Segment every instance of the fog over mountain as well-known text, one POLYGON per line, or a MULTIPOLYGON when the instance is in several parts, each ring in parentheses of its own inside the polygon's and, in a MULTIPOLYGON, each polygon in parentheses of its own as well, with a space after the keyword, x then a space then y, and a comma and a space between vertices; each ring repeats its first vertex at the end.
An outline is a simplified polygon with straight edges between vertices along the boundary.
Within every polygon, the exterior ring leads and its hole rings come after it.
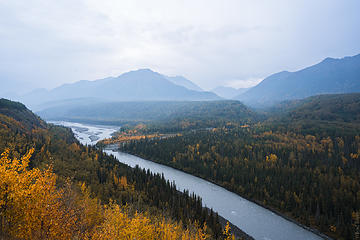
POLYGON ((197 85, 191 81, 182 76, 178 76, 170 77, 166 76, 166 80, 167 79, 177 85, 182 86, 191 90, 200 91, 205 91, 197 85))
POLYGON ((81 79, 95 80, 110 76, 117 76, 132 69, 149 68, 167 75, 184 75, 203 89, 212 89, 218 86, 248 87, 257 83, 258 79, 263 79, 271 74, 284 70, 294 71, 316 63, 327 57, 338 57, 354 55, 360 52, 360 13, 360 1, 356 0, 336 1, 322 0, 313 1, 303 0, 213 1, 204 0, 194 1, 170 1, 158 0, 118 1, 114 0, 102 1, 67 0, 50 2, 39 0, 30 1, 24 0, 0 1, 1 26, 0 63, 0 85, 6 85, 10 81, 25 81, 29 83, 28 91, 40 87, 49 89, 81 79))
MULTIPOLYGON (((83 99, 86 101, 96 99, 97 102, 112 101, 173 101, 206 100, 217 100, 222 98, 211 92, 207 92, 191 90, 183 86, 178 85, 169 80, 167 76, 154 72, 149 69, 141 69, 139 70, 127 72, 117 77, 112 77, 91 81, 82 80, 71 84, 65 84, 51 90, 42 89, 38 89, 21 97, 21 100, 35 110, 39 110, 39 106, 46 104, 54 105, 57 102, 67 102, 71 104, 70 99, 76 99, 76 101, 83 99)), ((187 80, 186 83, 191 85, 191 81, 187 80)), ((177 76, 176 79, 186 79, 177 76)))
POLYGON ((360 54, 350 57, 345 57, 340 59, 328 58, 317 64, 301 70, 294 72, 283 71, 272 75, 266 78, 256 86, 234 98, 249 105, 258 107, 267 106, 285 100, 300 99, 319 94, 342 93, 360 92, 360 54))
POLYGON ((231 99, 245 92, 251 88, 241 88, 235 89, 237 88, 222 86, 220 86, 210 90, 219 96, 227 99, 231 99))
POLYGON ((76 101, 71 104, 66 104, 50 107, 37 112, 41 117, 47 120, 63 120, 79 122, 99 122, 117 124, 121 124, 127 121, 143 121, 154 120, 169 121, 172 119, 209 119, 209 121, 229 119, 237 120, 242 119, 250 119, 255 120, 259 116, 240 102, 235 100, 221 100, 219 101, 172 101, 120 102, 91 102, 91 104, 86 104, 80 101, 76 101))

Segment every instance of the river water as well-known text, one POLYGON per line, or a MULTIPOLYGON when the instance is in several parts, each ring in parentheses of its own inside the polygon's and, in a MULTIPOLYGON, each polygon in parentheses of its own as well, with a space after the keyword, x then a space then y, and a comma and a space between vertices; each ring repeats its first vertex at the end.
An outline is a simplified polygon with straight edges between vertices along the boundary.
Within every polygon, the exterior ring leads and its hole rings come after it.
MULTIPOLYGON (((322 239, 321 237, 281 217, 276 214, 221 187, 202 179, 172 168, 159 164, 128 154, 120 152, 115 152, 111 150, 105 150, 106 153, 114 155, 119 161, 133 167, 138 165, 142 168, 148 169, 154 173, 162 173, 166 179, 176 183, 177 188, 181 191, 186 189, 201 197, 204 205, 212 209, 254 238, 258 240, 311 240, 322 239)), ((119 129, 119 127, 93 125, 65 122, 53 122, 52 123, 71 127, 75 135, 81 143, 91 145, 104 138, 110 137, 113 132, 119 129)))

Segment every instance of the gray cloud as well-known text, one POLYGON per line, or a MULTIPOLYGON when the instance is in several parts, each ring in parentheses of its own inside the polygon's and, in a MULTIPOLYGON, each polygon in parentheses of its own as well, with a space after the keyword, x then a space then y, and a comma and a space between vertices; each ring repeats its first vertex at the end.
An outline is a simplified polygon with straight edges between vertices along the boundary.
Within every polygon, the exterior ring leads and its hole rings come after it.
POLYGON ((284 70, 296 70, 316 63, 327 57, 342 57, 348 55, 354 55, 360 52, 360 39, 359 16, 360 2, 356 0, 323 0, 313 1, 305 0, 291 1, 279 0, 231 1, 206 0, 196 1, 148 1, 134 0, 116 1, 74 0, 52 1, 37 0, 31 1, 0 1, 0 82, 14 89, 24 87, 23 91, 40 86, 51 88, 64 83, 84 79, 90 80, 110 76, 115 76, 129 70, 146 67, 170 75, 183 75, 208 90, 219 85, 248 86, 273 73, 284 70), (27 84, 9 84, 18 80, 27 84))

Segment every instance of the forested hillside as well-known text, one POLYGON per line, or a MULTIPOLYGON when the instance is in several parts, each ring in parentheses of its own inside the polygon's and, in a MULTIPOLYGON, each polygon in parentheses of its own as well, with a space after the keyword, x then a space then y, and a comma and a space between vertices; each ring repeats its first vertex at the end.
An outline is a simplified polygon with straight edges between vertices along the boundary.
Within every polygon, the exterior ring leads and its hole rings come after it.
POLYGON ((227 100, 228 101, 168 101, 158 102, 154 101, 146 102, 127 102, 85 103, 83 102, 78 105, 76 101, 72 104, 67 102, 65 105, 52 107, 39 112, 38 113, 41 117, 47 120, 58 120, 81 121, 108 124, 123 125, 124 122, 135 121, 162 121, 167 123, 175 119, 187 120, 186 119, 209 121, 226 121, 230 120, 237 121, 247 121, 252 120, 258 116, 256 114, 240 102, 227 100))
POLYGON ((360 93, 355 93, 351 94, 334 94, 322 95, 310 97, 300 101, 293 108, 289 107, 289 111, 288 116, 292 121, 301 121, 309 119, 315 120, 328 121, 332 121, 352 123, 360 123, 360 93))
MULTIPOLYGON (((164 164, 174 167, 215 182, 238 194, 293 218, 307 226, 313 227, 337 239, 352 239, 359 225, 360 205, 360 130, 357 117, 360 104, 358 95, 315 96, 299 107, 293 108, 287 113, 272 118, 265 121, 247 125, 234 121, 204 129, 182 131, 169 137, 149 138, 125 141, 120 146, 122 150, 164 164), (336 104, 341 102, 341 108, 336 104)), ((150 133, 149 128, 144 127, 136 131, 150 133)), ((155 132, 161 132, 159 125, 155 132)), ((164 131, 169 130, 165 124, 164 131)))
POLYGON ((37 116, 31 113, 31 111, 26 108, 23 104, 16 102, 10 101, 6 99, 0 99, 0 113, 2 117, 3 124, 6 124, 6 119, 10 121, 12 119, 18 122, 18 127, 22 128, 24 130, 30 130, 33 128, 41 128, 45 127, 45 122, 43 121, 37 116))
POLYGON ((269 123, 274 127, 285 129, 301 129, 302 132, 313 134, 324 132, 341 135, 348 134, 360 134, 360 93, 353 93, 351 94, 330 94, 314 96, 300 100, 285 101, 273 107, 267 109, 264 113, 267 117, 265 123, 269 123))
POLYGON ((2 99, 0 103, 0 150, 1 154, 0 173, 0 237, 10 239, 55 239, 92 239, 183 239, 222 239, 230 236, 228 232, 224 234, 216 214, 202 208, 201 199, 196 196, 178 192, 173 184, 166 182, 162 176, 152 174, 138 168, 132 169, 93 147, 83 146, 75 139, 70 129, 47 124, 34 115, 21 104, 2 99))

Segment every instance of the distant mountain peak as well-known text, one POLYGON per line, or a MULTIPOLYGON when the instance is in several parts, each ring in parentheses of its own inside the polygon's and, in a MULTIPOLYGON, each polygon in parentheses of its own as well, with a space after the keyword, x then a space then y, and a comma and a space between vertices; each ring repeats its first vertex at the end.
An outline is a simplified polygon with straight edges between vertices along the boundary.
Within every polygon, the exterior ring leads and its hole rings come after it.
POLYGON ((119 76, 118 78, 122 76, 131 75, 145 76, 154 75, 162 75, 148 68, 141 68, 143 69, 132 70, 124 73, 119 76))
POLYGON ((158 73, 154 71, 149 68, 141 68, 141 69, 130 71, 133 72, 138 72, 153 73, 158 73))
POLYGON ((214 93, 202 91, 199 87, 200 91, 192 89, 198 87, 190 81, 181 76, 175 77, 168 77, 152 70, 147 68, 126 72, 115 78, 106 78, 93 81, 87 81, 85 80, 63 85, 49 91, 41 91, 41 97, 35 92, 27 95, 22 98, 23 102, 29 104, 35 108, 54 101, 63 102, 69 99, 91 99, 95 98, 101 101, 186 101, 217 100, 222 99, 214 93))
POLYGON ((360 54, 351 57, 337 58, 326 58, 318 64, 293 72, 289 72, 285 71, 273 74, 266 78, 256 86, 243 94, 235 98, 251 106, 259 107, 268 106, 278 102, 286 100, 301 99, 320 94, 330 94, 341 93, 360 92, 360 54))
POLYGON ((337 60, 341 60, 339 59, 329 57, 325 58, 321 63, 326 63, 333 62, 337 60))

